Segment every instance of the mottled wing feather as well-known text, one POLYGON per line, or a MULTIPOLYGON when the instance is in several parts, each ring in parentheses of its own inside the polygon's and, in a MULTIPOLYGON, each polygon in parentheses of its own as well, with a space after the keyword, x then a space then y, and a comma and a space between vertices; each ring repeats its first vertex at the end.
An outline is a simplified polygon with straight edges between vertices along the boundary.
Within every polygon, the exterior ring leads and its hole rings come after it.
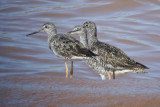
POLYGON ((100 60, 104 62, 106 64, 110 64, 114 67, 121 67, 125 68, 123 67, 129 68, 134 66, 135 64, 136 66, 136 62, 128 57, 123 51, 113 46, 106 43, 104 43, 99 41, 94 44, 93 45, 91 49, 92 50, 94 51, 92 52, 97 52, 97 53, 99 56, 100 60))
POLYGON ((62 56, 70 59, 71 58, 74 56, 80 56, 84 57, 88 56, 88 54, 89 50, 83 47, 79 41, 72 37, 67 35, 62 34, 58 34, 53 38, 51 39, 50 44, 51 42, 50 46, 52 50, 55 48, 56 48, 55 50, 57 51, 58 55, 61 55, 62 56))

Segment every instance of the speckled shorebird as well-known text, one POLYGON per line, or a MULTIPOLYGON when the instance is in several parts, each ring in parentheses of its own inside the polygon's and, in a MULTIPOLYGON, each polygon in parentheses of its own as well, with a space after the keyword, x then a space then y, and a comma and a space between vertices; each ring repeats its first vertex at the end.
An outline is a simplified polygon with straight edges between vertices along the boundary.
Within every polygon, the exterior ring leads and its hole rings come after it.
POLYGON ((99 41, 97 38, 97 30, 96 25, 95 23, 91 21, 88 21, 83 24, 84 29, 85 28, 86 28, 88 36, 89 36, 89 48, 100 57, 98 57, 98 62, 107 69, 111 71, 113 71, 113 78, 115 78, 115 71, 128 72, 147 72, 143 70, 149 68, 140 63, 135 61, 127 56, 123 51, 118 48, 103 42, 99 41))
MULTIPOLYGON (((105 68, 106 67, 104 67, 94 58, 90 58, 85 61, 87 65, 91 68, 97 73, 100 75, 102 80, 105 80, 106 78, 106 74, 107 74, 110 81, 111 77, 109 71, 106 71, 105 68)), ((87 48, 89 48, 88 44, 87 33, 86 29, 84 28, 82 27, 84 26, 78 25, 74 27, 72 31, 68 32, 70 34, 76 34, 80 35, 80 42, 87 48)))
POLYGON ((77 61, 79 60, 88 59, 90 57, 98 56, 91 51, 83 46, 79 41, 72 37, 66 34, 57 34, 56 26, 54 24, 50 23, 45 23, 42 28, 41 30, 37 31, 27 35, 26 36, 32 35, 40 32, 44 32, 48 34, 48 45, 51 50, 52 50, 55 55, 65 60, 66 73, 66 77, 68 77, 68 71, 67 60, 68 60, 72 61, 72 63, 71 74, 70 72, 71 76, 72 79, 73 70, 73 61, 77 61))

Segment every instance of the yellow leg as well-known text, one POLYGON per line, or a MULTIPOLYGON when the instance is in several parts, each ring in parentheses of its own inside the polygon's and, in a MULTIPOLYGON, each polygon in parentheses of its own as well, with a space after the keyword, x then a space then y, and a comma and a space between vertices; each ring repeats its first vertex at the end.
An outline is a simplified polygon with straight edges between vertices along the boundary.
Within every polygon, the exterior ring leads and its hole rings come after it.
POLYGON ((69 73, 67 63, 66 59, 65 61, 65 65, 66 69, 66 78, 67 78, 69 73))
POLYGON ((70 78, 72 78, 73 72, 73 61, 71 61, 71 69, 70 74, 70 78))
POLYGON ((111 80, 111 76, 109 71, 107 71, 108 79, 111 80))

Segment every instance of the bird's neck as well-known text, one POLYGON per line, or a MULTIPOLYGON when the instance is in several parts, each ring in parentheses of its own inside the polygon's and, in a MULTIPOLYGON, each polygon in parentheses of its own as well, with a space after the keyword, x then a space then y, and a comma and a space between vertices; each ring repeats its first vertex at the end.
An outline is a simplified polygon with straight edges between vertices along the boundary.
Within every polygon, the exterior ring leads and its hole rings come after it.
POLYGON ((81 34, 80 37, 80 42, 85 46, 83 47, 89 48, 88 44, 87 33, 88 32, 85 32, 81 34))
POLYGON ((98 29, 95 28, 91 29, 87 31, 89 36, 89 46, 91 47, 93 43, 94 43, 98 41, 97 36, 97 30, 98 29))
POLYGON ((48 36, 48 44, 49 42, 57 33, 56 29, 53 30, 49 32, 47 32, 48 36))

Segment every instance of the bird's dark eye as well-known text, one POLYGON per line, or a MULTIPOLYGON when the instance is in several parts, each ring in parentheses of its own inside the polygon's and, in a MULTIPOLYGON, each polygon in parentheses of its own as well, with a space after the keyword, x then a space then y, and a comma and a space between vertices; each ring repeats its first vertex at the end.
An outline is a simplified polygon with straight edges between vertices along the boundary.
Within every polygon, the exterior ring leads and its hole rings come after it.
POLYGON ((88 24, 86 24, 86 27, 88 27, 88 24))
POLYGON ((45 28, 48 28, 46 25, 45 28))

